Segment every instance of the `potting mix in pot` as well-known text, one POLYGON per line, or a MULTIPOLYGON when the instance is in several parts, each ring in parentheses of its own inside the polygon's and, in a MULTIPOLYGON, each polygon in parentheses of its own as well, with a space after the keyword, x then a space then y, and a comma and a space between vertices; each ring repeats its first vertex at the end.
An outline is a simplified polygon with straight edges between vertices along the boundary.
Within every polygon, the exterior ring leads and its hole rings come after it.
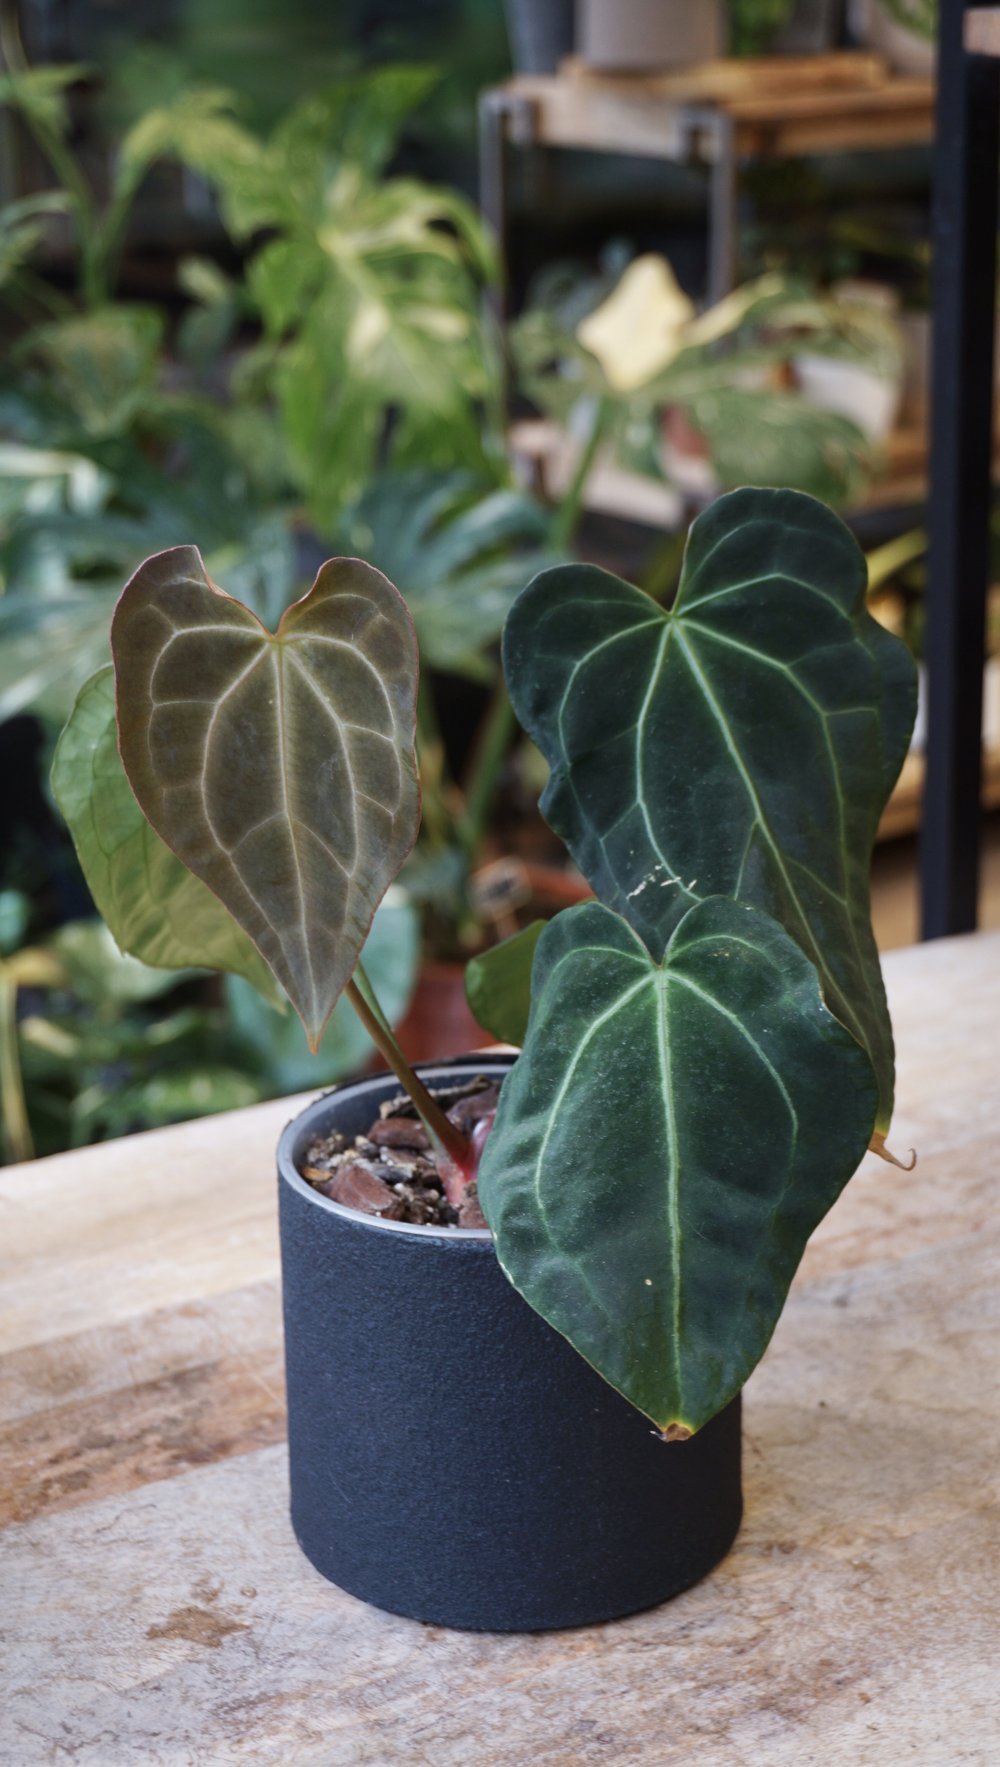
MULTIPOLYGON (((352 1138, 337 1130, 312 1142, 307 1148, 300 1172, 320 1193, 341 1204, 377 1218, 406 1221, 414 1225, 475 1228, 487 1227, 474 1186, 449 1158, 441 1158, 409 1097, 404 1093, 383 1101, 376 1116, 365 1132, 352 1138)), ((480 1075, 447 1089, 433 1088, 430 1094, 452 1124, 470 1140, 473 1157, 479 1153, 494 1122, 500 1085, 480 1075)))
MULTIPOLYGON (((244 975, 298 1012, 312 1047, 346 991, 399 1086, 344 1127, 333 1106, 296 1142, 295 1225, 287 1230, 301 1256, 302 1235, 363 1222, 400 1266, 417 1242, 494 1256, 511 1293, 577 1353, 563 1377, 547 1375, 536 1429, 553 1428, 551 1380, 584 1378, 567 1424, 588 1447, 611 1388, 626 1401, 601 1430, 623 1429, 650 1519, 624 1547, 611 1523, 615 1477, 595 1464, 579 1501, 620 1555, 650 1556, 650 1529, 666 1526, 662 1480, 693 1466, 765 1350, 810 1235, 870 1147, 885 1156, 893 1097, 893 1042, 870 917, 868 864, 881 813, 907 751, 917 695, 913 659, 866 611, 866 562, 847 528, 824 505, 796 492, 744 489, 720 498, 692 525, 675 603, 669 608, 593 566, 570 564, 545 571, 526 586, 508 615, 502 647, 507 688, 522 726, 551 768, 540 805, 595 897, 475 958, 467 993, 484 1028, 522 1051, 506 1076, 486 1059, 439 1086, 409 1068, 368 979, 361 954, 374 912, 413 846, 419 822, 418 760, 413 745, 419 659, 404 600, 381 574, 355 559, 328 562, 272 633, 209 580, 194 547, 180 547, 147 560, 119 599, 112 627, 115 691, 110 670, 88 685, 56 757, 55 782, 93 894, 122 948, 153 964, 201 964, 244 975)), ((699 1563, 607 1602, 589 1587, 551 1605, 513 1598, 508 1611, 421 1594, 369 1577, 340 1540, 340 1556, 314 1547, 295 1523, 313 1561, 345 1585, 399 1610, 454 1623, 559 1625, 660 1599, 704 1572, 738 1526, 738 1420, 729 1516, 699 1563)), ((296 1457, 313 1455, 322 1476, 339 1454, 337 1481, 357 1476, 378 1402, 362 1426, 334 1416, 320 1453, 314 1407, 337 1360, 337 1331, 313 1318, 322 1287, 309 1291, 307 1365, 289 1343, 289 1394, 295 1517, 296 1457)), ((394 1422, 413 1448, 433 1426, 393 1387, 394 1422)), ((488 1506, 532 1473, 499 1468, 488 1506)), ((300 1291, 285 1250, 286 1325, 300 1291)), ((502 1362, 492 1379, 501 1411, 509 1398, 502 1362)), ((340 1527, 364 1535, 359 1498, 340 1527)), ((470 1510, 469 1539, 481 1546, 481 1508, 470 1510)), ((355 1264, 337 1265, 336 1282, 351 1282, 355 1264)))

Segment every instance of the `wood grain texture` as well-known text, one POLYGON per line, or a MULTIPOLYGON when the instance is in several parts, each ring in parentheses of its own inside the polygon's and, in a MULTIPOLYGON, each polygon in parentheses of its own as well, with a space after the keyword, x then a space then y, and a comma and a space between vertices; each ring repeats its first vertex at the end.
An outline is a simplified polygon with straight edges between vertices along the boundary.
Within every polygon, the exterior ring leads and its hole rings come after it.
POLYGON ((692 122, 698 123, 697 111, 717 110, 733 120, 737 153, 779 156, 884 149, 932 140, 934 124, 934 82, 926 79, 885 75, 875 57, 795 58, 763 84, 757 77, 758 62, 718 62, 670 74, 625 76, 598 73, 518 76, 502 90, 530 110, 530 139, 541 145, 588 148, 686 160, 692 153, 692 122), (794 77, 804 60, 817 64, 807 77, 794 77))
POLYGON ((803 1767, 991 1767, 1000 1756, 1000 1683, 995 1670, 1000 1547, 1000 1227, 996 1224, 997 1054, 1000 936, 987 935, 895 953, 885 963, 898 1040, 900 1091, 894 1142, 921 1149, 911 1175, 869 1160, 815 1236, 771 1348, 747 1389, 747 1521, 731 1555, 707 1581, 661 1609, 601 1628, 522 1638, 454 1634, 384 1615, 326 1585, 301 1556, 287 1523, 275 1274, 273 1142, 292 1101, 7 1171, 0 1180, 11 1311, 0 1368, 7 1432, 0 1452, 7 1517, 0 1539, 2 1565, 0 1759, 16 1764, 322 1763, 331 1767, 524 1767, 803 1767))

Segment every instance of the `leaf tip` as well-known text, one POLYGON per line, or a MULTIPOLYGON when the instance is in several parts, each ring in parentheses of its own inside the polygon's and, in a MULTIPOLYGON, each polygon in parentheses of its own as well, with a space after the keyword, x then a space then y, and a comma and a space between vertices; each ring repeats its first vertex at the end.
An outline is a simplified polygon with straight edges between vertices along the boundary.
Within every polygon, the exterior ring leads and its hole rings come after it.
POLYGON ((692 1427, 678 1420, 671 1420, 662 1427, 657 1427, 652 1433, 658 1436, 661 1441, 668 1442, 683 1442, 692 1438, 696 1431, 692 1427))
POLYGON ((880 1131, 875 1131, 872 1136, 869 1143, 869 1150, 886 1162, 901 1170, 908 1172, 912 1171, 917 1163, 917 1154, 915 1149, 908 1150, 908 1160, 901 1160, 887 1147, 884 1134, 880 1131))

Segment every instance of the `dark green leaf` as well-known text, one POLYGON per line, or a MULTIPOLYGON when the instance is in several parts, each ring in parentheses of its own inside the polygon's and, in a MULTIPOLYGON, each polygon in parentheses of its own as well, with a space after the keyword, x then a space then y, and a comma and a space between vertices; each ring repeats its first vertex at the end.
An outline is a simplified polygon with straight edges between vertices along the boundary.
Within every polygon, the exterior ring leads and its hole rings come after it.
POLYGON ((827 1004, 870 1052, 880 1083, 879 1130, 889 1127, 893 1086, 892 1036, 869 914, 869 865, 878 820, 906 753, 916 702, 916 670, 907 649, 867 614, 865 558, 840 520, 815 500, 791 492, 742 490, 720 499, 692 526, 676 606, 667 612, 638 590, 593 567, 567 566, 536 578, 514 605, 505 632, 505 666, 514 709, 553 769, 541 807, 602 900, 625 916, 657 956, 688 905, 708 895, 726 894, 762 907, 782 923, 817 967, 827 1004))
POLYGON ((692 907, 675 929, 660 967, 622 919, 596 902, 567 910, 549 924, 536 952, 532 1014, 525 1049, 502 1090, 498 1115, 479 1170, 479 1192, 503 1268, 517 1289, 603 1376, 662 1429, 675 1436, 697 1430, 738 1392, 766 1347, 807 1240, 860 1161, 871 1132, 878 1092, 866 1053, 824 1007, 813 967, 778 925, 755 909, 716 897, 692 907))
POLYGON ((519 1047, 524 1043, 530 1011, 532 967, 536 947, 547 923, 537 920, 516 934, 470 960, 466 967, 465 986, 469 1006, 478 1023, 499 1040, 519 1047))

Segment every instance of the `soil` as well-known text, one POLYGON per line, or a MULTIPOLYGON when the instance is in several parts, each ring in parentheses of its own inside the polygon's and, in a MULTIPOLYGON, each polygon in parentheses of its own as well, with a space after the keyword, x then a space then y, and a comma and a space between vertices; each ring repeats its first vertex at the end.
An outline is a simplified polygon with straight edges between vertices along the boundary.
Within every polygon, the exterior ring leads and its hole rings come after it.
MULTIPOLYGON (((318 1192, 362 1213, 409 1224, 466 1228, 487 1226, 471 1183, 457 1209, 447 1201, 434 1149, 410 1099, 402 1093, 383 1101, 378 1117, 364 1134, 351 1138, 339 1131, 313 1141, 307 1149, 299 1172, 318 1192)), ((500 1084, 481 1075, 462 1084, 430 1091, 451 1121, 469 1136, 476 1124, 496 1111, 500 1084)))

